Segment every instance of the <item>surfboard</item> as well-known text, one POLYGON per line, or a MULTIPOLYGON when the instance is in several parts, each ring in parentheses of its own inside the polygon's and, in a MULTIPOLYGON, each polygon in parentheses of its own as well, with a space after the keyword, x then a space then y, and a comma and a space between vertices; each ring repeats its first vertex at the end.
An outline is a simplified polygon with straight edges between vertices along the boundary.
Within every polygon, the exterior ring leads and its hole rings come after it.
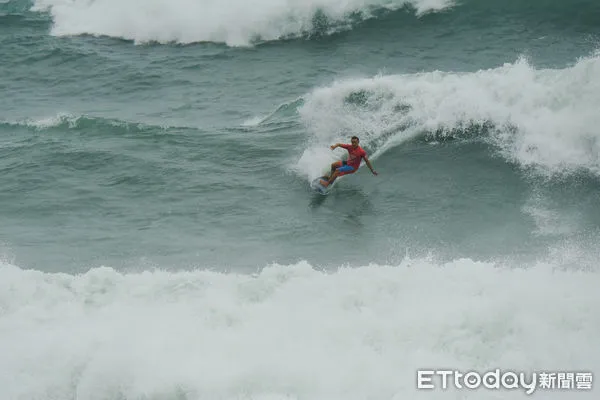
POLYGON ((320 176, 322 177, 318 177, 311 182, 311 188, 312 188, 319 193, 323 195, 324 195, 328 194, 335 182, 332 184, 326 187, 321 184, 320 181, 322 179, 326 180, 328 178, 325 176, 320 176))

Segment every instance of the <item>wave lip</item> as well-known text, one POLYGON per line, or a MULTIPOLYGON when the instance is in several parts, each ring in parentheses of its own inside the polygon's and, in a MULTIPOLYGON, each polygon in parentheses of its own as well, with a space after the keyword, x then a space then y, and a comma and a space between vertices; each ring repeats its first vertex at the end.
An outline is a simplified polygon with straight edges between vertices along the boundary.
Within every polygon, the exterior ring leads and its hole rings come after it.
POLYGON ((302 121, 312 134, 311 142, 297 165, 299 173, 310 175, 318 174, 312 166, 327 163, 327 145, 355 134, 361 137, 361 143, 376 156, 384 153, 391 147, 415 138, 428 136, 439 138, 446 136, 468 139, 477 136, 494 146, 506 160, 543 175, 565 175, 582 172, 600 176, 600 133, 597 128, 600 124, 600 115, 597 111, 600 106, 600 54, 592 54, 563 69, 537 69, 524 58, 496 68, 469 73, 442 72, 438 71, 414 74, 378 76, 370 79, 354 79, 338 81, 327 87, 317 88, 306 96, 304 104, 299 110, 302 121))
POLYGON ((208 42, 226 43, 231 46, 246 46, 258 41, 268 41, 301 36, 313 32, 327 34, 347 28, 357 21, 373 18, 375 11, 394 10, 409 6, 419 15, 444 9, 453 6, 453 0, 346 0, 341 2, 337 0, 258 0, 250 2, 243 0, 235 0, 228 2, 213 0, 151 0, 141 3, 134 0, 98 0, 91 2, 84 0, 35 0, 34 10, 51 12, 54 23, 52 34, 57 35, 77 35, 84 34, 109 36, 132 40, 137 43, 154 42, 164 43, 173 42, 181 43, 208 42))

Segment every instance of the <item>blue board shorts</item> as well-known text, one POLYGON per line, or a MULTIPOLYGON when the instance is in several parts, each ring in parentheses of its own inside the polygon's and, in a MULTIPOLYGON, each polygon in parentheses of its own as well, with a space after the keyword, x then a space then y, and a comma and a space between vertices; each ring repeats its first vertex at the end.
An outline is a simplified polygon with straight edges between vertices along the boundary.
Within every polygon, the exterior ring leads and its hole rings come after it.
POLYGON ((347 163, 346 161, 342 161, 342 166, 341 166, 336 169, 340 172, 345 173, 350 173, 354 171, 355 169, 351 166, 347 165, 347 163))

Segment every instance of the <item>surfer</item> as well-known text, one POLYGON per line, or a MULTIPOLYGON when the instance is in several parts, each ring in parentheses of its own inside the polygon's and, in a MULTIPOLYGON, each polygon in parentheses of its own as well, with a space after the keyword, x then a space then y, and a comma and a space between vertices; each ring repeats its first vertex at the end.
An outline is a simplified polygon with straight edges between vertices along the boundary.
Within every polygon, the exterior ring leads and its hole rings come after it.
POLYGON ((364 159, 366 164, 374 175, 378 174, 373 168, 368 158, 365 150, 359 146, 359 138, 356 136, 352 136, 351 140, 351 144, 343 144, 337 143, 334 145, 330 146, 331 150, 341 147, 347 150, 349 154, 347 161, 340 160, 331 164, 331 172, 329 176, 324 176, 327 180, 323 179, 319 180, 321 184, 326 187, 335 181, 337 177, 353 173, 357 171, 360 165, 362 159, 364 159))

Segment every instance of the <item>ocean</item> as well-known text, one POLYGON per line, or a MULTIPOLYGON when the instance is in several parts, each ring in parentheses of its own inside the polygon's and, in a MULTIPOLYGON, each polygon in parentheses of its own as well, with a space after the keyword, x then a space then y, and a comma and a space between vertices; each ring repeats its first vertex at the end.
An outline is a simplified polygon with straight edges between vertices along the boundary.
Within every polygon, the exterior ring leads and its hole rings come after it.
POLYGON ((562 399, 598 398, 597 384, 584 377, 600 371, 600 3, 596 0, 229 0, 0 0, 0 363, 0 400, 259 400, 562 399), (418 387, 418 370, 485 371, 556 374, 544 388, 541 379, 533 397, 521 387, 468 389, 434 379, 434 389, 418 387), (354 174, 340 178, 326 197, 315 192, 309 184, 348 152, 328 147, 357 135, 378 176, 364 165, 354 174))

